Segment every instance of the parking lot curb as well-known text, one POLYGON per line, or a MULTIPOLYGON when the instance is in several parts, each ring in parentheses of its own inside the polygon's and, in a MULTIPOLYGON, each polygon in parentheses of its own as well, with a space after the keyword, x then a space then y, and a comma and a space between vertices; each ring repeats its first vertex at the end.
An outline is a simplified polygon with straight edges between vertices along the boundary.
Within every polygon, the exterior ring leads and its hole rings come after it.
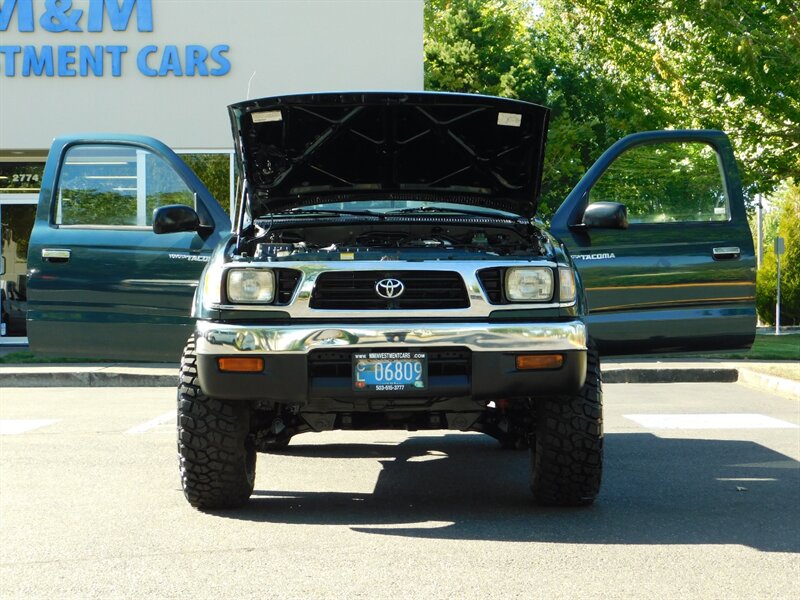
POLYGON ((738 378, 738 372, 736 368, 726 367, 676 368, 672 367, 652 368, 636 368, 617 367, 603 370, 603 383, 691 383, 722 382, 727 383, 736 382, 738 378))
POLYGON ((172 387, 177 385, 177 370, 175 375, 155 374, 137 374, 109 371, 102 372, 34 373, 29 372, 19 373, 0 373, 0 387, 172 387))
POLYGON ((152 365, 144 364, 92 364, 66 365, 62 364, 12 365, 0 365, 0 387, 10 388, 29 387, 173 387, 177 385, 178 377, 178 366, 167 364, 152 365))
POLYGON ((745 385, 770 392, 791 399, 800 400, 800 382, 794 381, 744 368, 739 369, 739 377, 738 381, 745 385))

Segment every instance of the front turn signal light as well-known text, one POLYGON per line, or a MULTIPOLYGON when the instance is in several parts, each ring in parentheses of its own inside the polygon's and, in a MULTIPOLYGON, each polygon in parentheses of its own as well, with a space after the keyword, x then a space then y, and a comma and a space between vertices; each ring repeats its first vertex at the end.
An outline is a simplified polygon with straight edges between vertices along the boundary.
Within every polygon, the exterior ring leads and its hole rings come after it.
POLYGON ((219 370, 223 372, 253 373, 263 371, 264 367, 264 359, 256 357, 223 357, 218 359, 219 370))
POLYGON ((516 355, 516 366, 517 370, 535 370, 558 369, 563 365, 564 360, 564 356, 560 354, 534 354, 530 355, 516 355))

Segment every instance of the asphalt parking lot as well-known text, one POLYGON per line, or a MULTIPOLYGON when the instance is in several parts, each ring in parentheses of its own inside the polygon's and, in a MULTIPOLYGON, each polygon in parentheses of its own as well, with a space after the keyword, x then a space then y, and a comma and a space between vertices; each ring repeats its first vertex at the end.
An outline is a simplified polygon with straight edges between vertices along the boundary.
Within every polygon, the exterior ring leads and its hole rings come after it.
POLYGON ((694 384, 606 385, 606 464, 603 488, 596 505, 587 509, 549 509, 532 506, 527 488, 527 453, 502 451, 493 440, 476 434, 411 432, 337 432, 300 436, 280 455, 259 455, 256 491, 250 504, 240 511, 206 514, 191 509, 180 492, 175 453, 173 388, 0 388, 0 597, 5 598, 466 598, 599 597, 800 598, 800 403, 735 384, 694 384))

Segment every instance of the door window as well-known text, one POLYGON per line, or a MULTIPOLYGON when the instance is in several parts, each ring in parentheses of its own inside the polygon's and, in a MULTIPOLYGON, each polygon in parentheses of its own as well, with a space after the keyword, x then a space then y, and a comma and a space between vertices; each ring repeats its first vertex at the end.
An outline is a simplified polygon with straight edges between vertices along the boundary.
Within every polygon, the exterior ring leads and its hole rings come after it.
POLYGON ((82 145, 71 147, 67 152, 59 178, 55 218, 56 225, 99 226, 122 226, 151 227, 153 210, 163 205, 182 204, 195 207, 195 196, 186 184, 162 158, 150 151, 129 146, 113 145, 82 145))
POLYGON ((629 223, 699 222, 726 221, 730 218, 729 202, 717 153, 711 146, 701 142, 640 144, 616 158, 590 192, 589 202, 618 202, 626 205, 629 223))
POLYGON ((178 152, 178 156, 190 167, 229 216, 234 214, 234 175, 232 169, 234 162, 231 152, 187 152, 178 152))

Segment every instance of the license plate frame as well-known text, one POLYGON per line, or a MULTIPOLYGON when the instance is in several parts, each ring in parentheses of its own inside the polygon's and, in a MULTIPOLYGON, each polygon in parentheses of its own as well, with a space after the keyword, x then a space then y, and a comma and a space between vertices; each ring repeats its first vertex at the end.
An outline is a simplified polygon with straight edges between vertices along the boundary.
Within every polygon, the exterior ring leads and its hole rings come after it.
POLYGON ((352 359, 352 389, 357 392, 390 393, 424 391, 428 386, 428 353, 411 351, 396 352, 378 351, 354 352, 352 359))

